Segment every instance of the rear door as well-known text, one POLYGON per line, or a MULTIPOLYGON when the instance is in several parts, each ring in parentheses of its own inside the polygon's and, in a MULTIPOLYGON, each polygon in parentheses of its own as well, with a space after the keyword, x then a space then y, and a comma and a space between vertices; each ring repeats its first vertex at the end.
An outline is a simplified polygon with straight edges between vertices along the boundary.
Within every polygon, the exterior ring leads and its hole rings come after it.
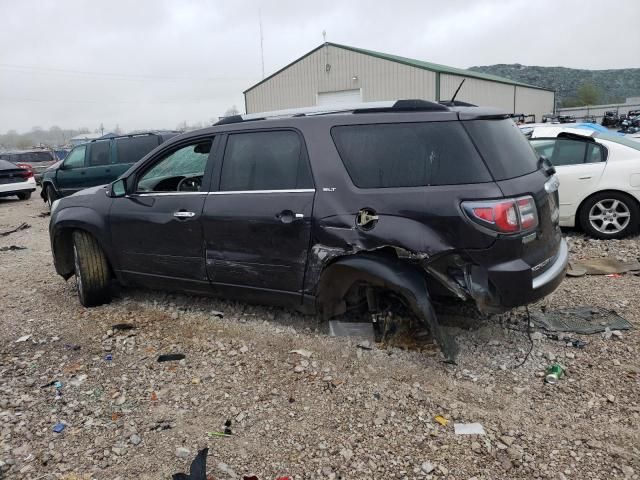
POLYGON ((206 253, 206 265, 209 278, 220 288, 227 286, 239 286, 251 289, 300 293, 302 288, 311 232, 311 220, 315 191, 305 145, 301 134, 293 130, 271 130, 228 134, 226 138, 222 165, 214 174, 219 180, 218 189, 207 196, 203 214, 203 223, 206 253))
POLYGON ((186 140, 159 152, 137 172, 128 177, 130 193, 124 197, 114 199, 110 213, 112 242, 118 254, 118 268, 123 276, 134 282, 153 287, 201 290, 210 288, 204 264, 204 257, 201 215, 209 187, 214 136, 203 136, 186 140))
POLYGON ((111 169, 111 140, 99 140, 88 144, 87 161, 86 167, 80 172, 81 176, 81 182, 78 186, 82 188, 106 184, 113 180, 111 169))
POLYGON ((551 138, 532 139, 531 143, 538 152, 542 149, 556 169, 560 181, 559 196, 560 221, 564 224, 572 224, 575 220, 576 211, 581 201, 596 190, 606 164, 606 150, 600 145, 591 140, 575 138, 559 138, 551 138))
POLYGON ((76 147, 69 153, 60 167, 56 172, 56 186, 59 193, 63 196, 70 195, 80 190, 84 175, 86 175, 85 171, 85 159, 87 151, 87 145, 85 144, 76 147))

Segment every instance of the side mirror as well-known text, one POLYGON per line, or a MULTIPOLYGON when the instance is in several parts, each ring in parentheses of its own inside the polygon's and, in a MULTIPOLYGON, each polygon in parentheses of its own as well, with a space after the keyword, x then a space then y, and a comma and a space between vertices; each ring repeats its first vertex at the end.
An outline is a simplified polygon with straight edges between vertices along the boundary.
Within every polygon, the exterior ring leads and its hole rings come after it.
POLYGON ((110 198, 116 198, 123 197, 127 194, 126 187, 126 179, 122 178, 115 181, 111 183, 110 188, 110 198))

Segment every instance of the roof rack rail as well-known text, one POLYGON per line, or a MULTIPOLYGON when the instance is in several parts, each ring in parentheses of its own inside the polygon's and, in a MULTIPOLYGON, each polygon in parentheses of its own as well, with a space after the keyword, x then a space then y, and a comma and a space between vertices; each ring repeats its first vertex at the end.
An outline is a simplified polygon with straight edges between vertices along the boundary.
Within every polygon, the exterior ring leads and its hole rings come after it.
POLYGON ((349 113, 358 114, 365 113, 396 112, 439 111, 449 111, 446 105, 420 99, 414 100, 409 99, 407 100, 371 102, 365 102, 353 104, 338 105, 334 107, 320 106, 308 107, 250 114, 240 115, 235 115, 222 118, 213 125, 220 125, 259 120, 323 115, 334 114, 345 114, 349 113))

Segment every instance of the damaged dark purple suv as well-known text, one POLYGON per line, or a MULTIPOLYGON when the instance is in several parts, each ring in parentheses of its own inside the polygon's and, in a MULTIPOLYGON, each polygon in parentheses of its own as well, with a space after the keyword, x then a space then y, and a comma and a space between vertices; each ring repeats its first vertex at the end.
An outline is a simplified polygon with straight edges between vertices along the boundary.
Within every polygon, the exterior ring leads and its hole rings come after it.
POLYGON ((384 308, 389 297, 427 324, 448 358, 455 356, 455 346, 439 327, 431 299, 447 295, 474 302, 481 311, 502 311, 538 300, 553 291, 563 278, 569 254, 558 225, 558 182, 551 166, 538 157, 510 118, 496 111, 477 107, 449 107, 425 101, 400 101, 371 104, 330 112, 307 109, 227 118, 212 127, 178 136, 156 148, 111 185, 87 189, 53 204, 50 232, 56 271, 66 279, 76 274, 80 301, 86 307, 110 301, 110 282, 199 293, 290 306, 329 318, 358 307, 374 313, 384 308))

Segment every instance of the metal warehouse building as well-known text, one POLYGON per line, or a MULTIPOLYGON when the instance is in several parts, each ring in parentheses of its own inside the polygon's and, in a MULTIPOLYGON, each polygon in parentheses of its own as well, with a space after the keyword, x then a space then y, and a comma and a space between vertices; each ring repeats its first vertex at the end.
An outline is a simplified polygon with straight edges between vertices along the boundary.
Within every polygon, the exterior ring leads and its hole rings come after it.
POLYGON ((373 51, 326 42, 248 89, 244 92, 246 112, 251 113, 309 106, 403 99, 422 99, 434 101, 450 100, 462 80, 467 79, 455 99, 483 106, 498 107, 510 113, 534 114, 537 121, 541 121, 542 115, 553 112, 555 103, 554 91, 517 82, 500 77, 373 51))

